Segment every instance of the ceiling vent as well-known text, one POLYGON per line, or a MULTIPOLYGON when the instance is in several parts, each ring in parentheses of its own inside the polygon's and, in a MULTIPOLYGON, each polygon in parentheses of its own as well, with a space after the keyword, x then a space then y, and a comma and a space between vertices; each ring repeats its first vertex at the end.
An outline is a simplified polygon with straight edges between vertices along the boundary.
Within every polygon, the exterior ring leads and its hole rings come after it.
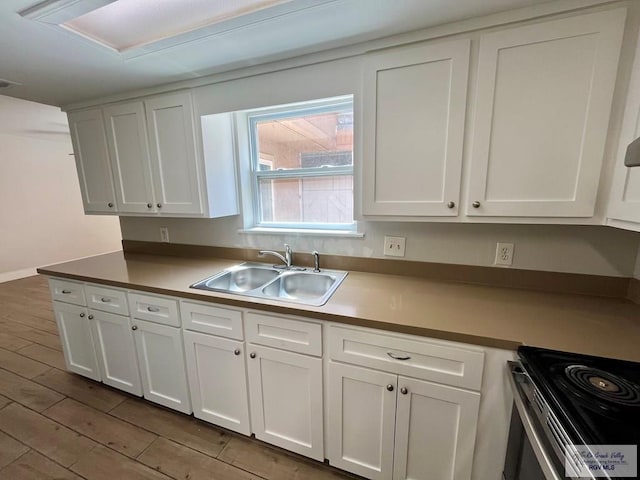
POLYGON ((13 82, 5 79, 1 79, 0 77, 0 90, 2 90, 10 88, 21 84, 17 82, 13 82))

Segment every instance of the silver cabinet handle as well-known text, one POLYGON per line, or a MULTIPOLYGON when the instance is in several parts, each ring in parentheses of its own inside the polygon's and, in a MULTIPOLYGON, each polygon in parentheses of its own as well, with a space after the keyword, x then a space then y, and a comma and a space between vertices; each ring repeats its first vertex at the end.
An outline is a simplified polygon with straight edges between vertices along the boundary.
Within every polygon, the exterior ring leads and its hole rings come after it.
POLYGON ((85 317, 85 313, 83 312, 78 315, 82 318, 85 317))
POLYGON ((157 206, 157 208, 162 208, 162 204, 160 203, 158 203, 157 206))
POLYGON ((89 316, 88 314, 88 319, 91 320, 95 317, 94 316, 90 314, 89 316))
POLYGON ((387 390, 391 392, 392 391, 394 390, 394 386, 392 384, 388 384, 386 387, 387 390))
POLYGON ((256 354, 255 352, 251 352, 249 356, 253 359, 256 358, 256 354))
POLYGON ((102 299, 101 297, 101 301, 104 303, 108 303, 111 302, 111 299, 109 298, 103 297, 102 299))
POLYGON ((411 357, 407 355, 399 355, 395 354, 392 352, 387 352, 387 355, 392 358, 396 360, 400 360, 402 361, 411 359, 411 357))
POLYGON ((480 203, 479 201, 474 201, 472 204, 473 208, 479 208, 481 204, 480 203))
POLYGON ((65 294, 69 294, 73 293, 69 290, 62 290, 62 292, 60 293, 65 294))
POLYGON ((450 200, 447 204, 447 207, 451 209, 453 209, 455 206, 455 202, 451 201, 450 200))
POLYGON ((406 387, 402 387, 400 390, 400 392, 404 395, 406 395, 408 393, 408 389, 406 387))
POLYGON ((239 356, 241 352, 240 349, 235 349, 234 351, 234 355, 238 356, 238 354, 239 356))
POLYGON ((109 202, 108 205, 109 208, 112 208, 113 207, 113 203, 111 202, 109 202))
POLYGON ((147 206, 150 210, 153 206, 151 203, 148 203, 147 206))
POLYGON ((134 325, 130 328, 134 331, 138 329, 138 326, 134 325))
POLYGON ((152 307, 150 306, 146 308, 149 312, 156 313, 160 311, 161 310, 157 307, 152 307))

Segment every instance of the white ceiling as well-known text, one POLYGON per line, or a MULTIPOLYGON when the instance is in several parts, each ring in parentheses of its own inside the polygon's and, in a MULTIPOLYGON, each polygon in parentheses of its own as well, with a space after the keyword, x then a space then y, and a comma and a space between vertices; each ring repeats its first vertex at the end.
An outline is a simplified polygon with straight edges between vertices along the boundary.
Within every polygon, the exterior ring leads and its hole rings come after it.
POLYGON ((219 28, 209 36, 151 52, 131 56, 111 50, 56 26, 21 17, 18 12, 36 4, 40 0, 1 0, 0 5, 0 78, 22 84, 1 90, 1 94, 59 106, 80 101, 170 82, 195 78, 224 71, 313 52, 514 8, 542 3, 549 0, 336 0, 321 2, 306 2, 307 8, 229 29, 219 28))

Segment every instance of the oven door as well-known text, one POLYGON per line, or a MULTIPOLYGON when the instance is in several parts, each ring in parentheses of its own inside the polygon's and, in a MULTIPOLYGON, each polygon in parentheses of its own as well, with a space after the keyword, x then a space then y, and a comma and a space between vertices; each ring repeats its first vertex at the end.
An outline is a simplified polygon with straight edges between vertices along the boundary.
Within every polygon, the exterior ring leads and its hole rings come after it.
POLYGON ((509 362, 509 379, 514 395, 514 402, 510 427, 507 450, 503 475, 504 480, 563 480, 564 476, 555 461, 555 454, 545 443, 544 434, 541 430, 535 414, 532 410, 530 402, 523 388, 529 379, 517 362, 509 362))

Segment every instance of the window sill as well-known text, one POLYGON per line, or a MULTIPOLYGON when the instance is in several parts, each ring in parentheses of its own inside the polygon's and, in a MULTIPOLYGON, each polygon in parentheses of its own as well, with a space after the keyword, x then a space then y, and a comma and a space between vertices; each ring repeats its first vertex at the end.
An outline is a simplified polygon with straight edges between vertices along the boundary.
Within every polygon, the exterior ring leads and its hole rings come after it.
POLYGON ((309 229, 281 228, 275 228, 255 227, 257 228, 242 229, 238 230, 238 233, 245 234, 255 234, 278 235, 290 235, 292 234, 306 236, 319 236, 345 238, 364 238, 365 233, 351 230, 343 230, 345 231, 335 230, 309 229))

